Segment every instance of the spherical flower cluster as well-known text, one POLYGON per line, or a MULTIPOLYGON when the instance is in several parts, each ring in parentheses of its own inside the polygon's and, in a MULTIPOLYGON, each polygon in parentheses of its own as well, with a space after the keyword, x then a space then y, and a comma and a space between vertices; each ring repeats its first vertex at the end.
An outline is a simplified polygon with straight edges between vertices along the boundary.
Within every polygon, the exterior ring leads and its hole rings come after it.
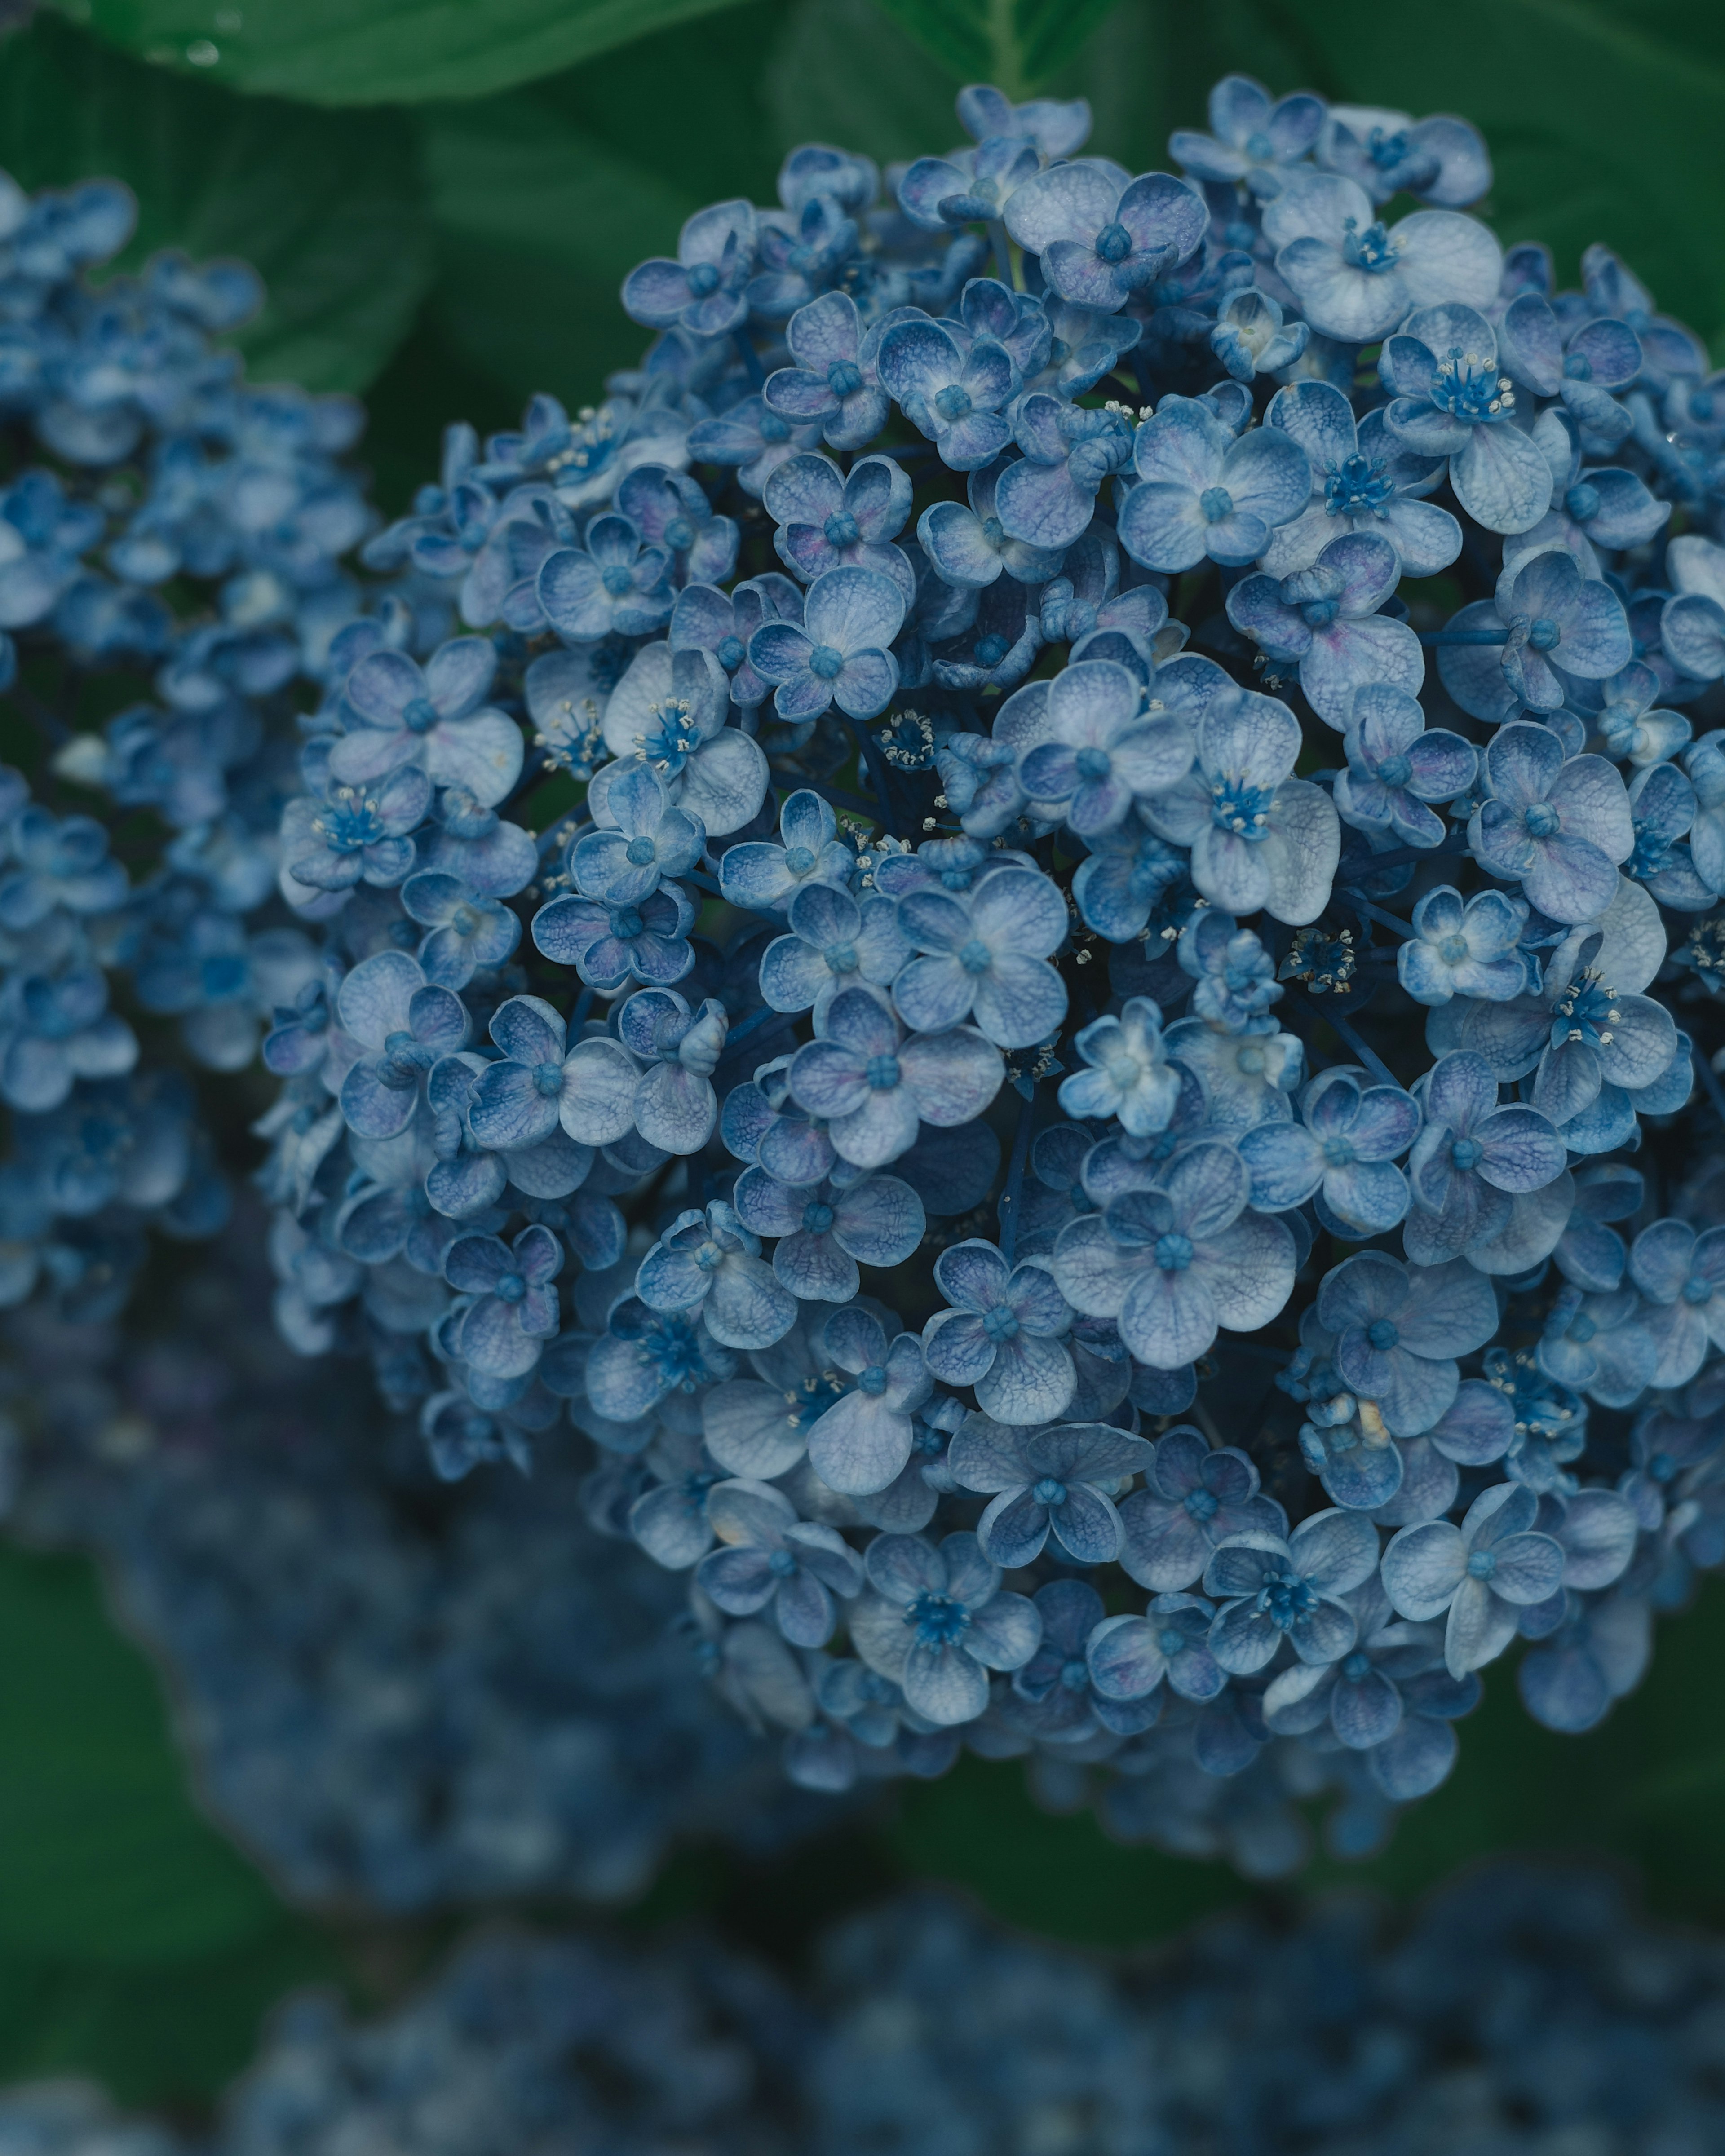
MULTIPOLYGON (((370 536, 321 407, 275 407, 282 518, 224 562, 220 606, 274 578, 262 614, 171 624, 136 580, 157 555, 110 540, 97 598, 39 615, 46 643, 85 621, 157 620, 167 712, 132 713, 58 750, 56 771, 182 822, 161 869, 91 945, 216 1070, 244 1061, 261 1001, 279 1098, 261 1122, 277 1324, 300 1353, 362 1349, 451 1479, 568 1423, 596 1450, 596 1517, 675 1573, 744 1712, 782 1731, 791 1777, 817 1790, 947 1766, 966 1746, 1097 1799, 1112 1830, 1274 1870, 1298 1858, 1290 1791, 1332 1791, 1332 1836, 1356 1851, 1447 1774, 1483 1668, 1519 1640, 1522 1696, 1554 1728, 1590 1727, 1644 1668, 1652 1617, 1712 1562, 1725 1460, 1716 998, 1725 976, 1723 535, 1706 352, 1603 249, 1584 256, 1580 290, 1466 212, 1490 184, 1485 146, 1463 121, 1352 113, 1230 77, 1165 172, 1134 176, 1084 151, 1087 108, 965 91, 969 149, 894 169, 815 145, 786 161, 776 208, 716 204, 624 282, 624 306, 655 339, 588 411, 536 398, 513 433, 449 429, 440 481, 370 536)), ((77 442, 164 426, 212 486, 267 429, 203 346, 149 416, 77 442)), ((13 521, 36 561, 96 544, 85 487, 55 507, 44 473, 13 521)), ((63 462, 60 395, 44 357, 37 430, 63 462)), ((115 305, 167 306, 149 279, 115 305)))

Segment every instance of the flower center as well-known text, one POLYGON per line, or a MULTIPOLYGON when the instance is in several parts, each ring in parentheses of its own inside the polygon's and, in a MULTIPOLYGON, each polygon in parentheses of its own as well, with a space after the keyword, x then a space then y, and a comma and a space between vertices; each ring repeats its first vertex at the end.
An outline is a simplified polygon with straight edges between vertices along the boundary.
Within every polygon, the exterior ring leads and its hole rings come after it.
POLYGON ((1183 1271, 1190 1267, 1194 1255, 1193 1244, 1189 1238, 1180 1233, 1171 1231, 1161 1235, 1155 1243, 1153 1254, 1156 1265, 1164 1272, 1183 1271))
POLYGON ((523 1301, 526 1290, 526 1283, 519 1274, 510 1273, 504 1276, 497 1282, 493 1291, 495 1299, 506 1304, 513 1305, 523 1301))
POLYGON ((601 572, 601 582, 606 593, 613 598, 621 598, 629 593, 633 588, 634 579, 630 569, 624 565, 614 563, 606 567, 601 572))
POLYGON ((1190 1492, 1184 1501, 1184 1508, 1193 1518, 1201 1522, 1207 1522, 1214 1517, 1219 1508, 1219 1501, 1208 1489, 1198 1488, 1190 1492))
POLYGON ((1713 1291, 1712 1283, 1702 1278, 1692 1276, 1686 1281, 1683 1291, 1683 1300, 1692 1306, 1702 1304, 1710 1300, 1713 1291))
POLYGON ((1327 1165, 1338 1167, 1353 1164, 1357 1158, 1355 1147, 1352 1141, 1343 1136, 1327 1141, 1322 1147, 1323 1156, 1327 1165))
POLYGON ((1356 453, 1337 465, 1332 463, 1326 466, 1325 507, 1330 516, 1368 513, 1380 516, 1396 494, 1395 484, 1387 475, 1384 459, 1370 459, 1356 453))
POLYGON ((1373 275, 1382 274, 1395 268, 1399 257, 1398 250, 1381 221, 1375 221, 1363 233, 1357 229, 1357 219, 1346 219, 1343 244, 1343 259, 1352 266, 1373 275))
POLYGON ((1433 405, 1469 424, 1496 424, 1514 409, 1513 387, 1509 377, 1497 373, 1495 362, 1454 348, 1439 361, 1430 394, 1433 405))
POLYGON ((1453 1142, 1450 1150, 1451 1163, 1459 1170, 1467 1173, 1476 1168, 1482 1157, 1483 1148, 1480 1142, 1471 1138, 1464 1137, 1453 1142))
POLYGON ((1443 938, 1438 947, 1438 954, 1444 962, 1451 965, 1458 965, 1467 961, 1471 956, 1470 947, 1465 937, 1456 932, 1443 938))
POLYGON ((1479 1580, 1488 1580, 1494 1575, 1497 1567, 1497 1560, 1494 1553, 1488 1550, 1475 1550, 1470 1553, 1466 1563, 1466 1570, 1469 1576, 1479 1580))
POLYGON ((823 1235, 829 1232, 834 1224, 835 1215, 833 1207, 818 1201, 811 1201, 804 1208, 802 1218, 802 1227, 804 1231, 814 1235, 823 1235))
POLYGON ((1031 1494, 1038 1503, 1051 1508, 1056 1508, 1065 1504, 1068 1494, 1065 1484, 1054 1476, 1044 1476, 1032 1486, 1031 1494))
POLYGON ((809 654, 808 663, 809 670, 817 678, 828 680, 836 678, 843 670, 845 662, 843 652, 830 644, 819 644, 814 647, 809 654))
POLYGON ((1413 773, 1411 762, 1408 755, 1399 753, 1384 761, 1378 767, 1376 775, 1385 786, 1394 788, 1404 788, 1413 773))
POLYGON ((1268 1574, 1256 1599, 1256 1606, 1279 1630, 1287 1631, 1314 1609, 1319 1599, 1315 1590, 1297 1573, 1284 1571, 1268 1574))
POLYGON ((881 1365, 872 1365, 866 1368, 859 1374, 858 1382, 859 1389, 869 1397, 878 1397, 884 1394, 888 1382, 886 1370, 881 1365))
POLYGON ((1367 1327, 1367 1337, 1371 1347, 1380 1353, 1396 1347, 1399 1338, 1399 1327, 1388 1318, 1379 1318, 1367 1327))
POLYGON ((798 877, 806 876, 815 865, 815 855, 813 850, 806 846, 798 844, 787 849, 785 858, 786 869, 792 875, 798 877))
POLYGON ((970 1613, 963 1604, 942 1593, 927 1591, 916 1596, 905 1608, 904 1622, 916 1631, 918 1644, 930 1648, 945 1648, 957 1644, 970 1624, 970 1613))
POLYGON ((1170 1661, 1183 1651, 1186 1645, 1184 1635, 1172 1626, 1163 1629, 1158 1635, 1158 1645, 1163 1656, 1170 1661))
POLYGON ((1250 785, 1243 777, 1224 773, 1212 783, 1212 822, 1216 828, 1257 843, 1268 834, 1268 815, 1274 800, 1274 790, 1250 785))
POLYGON ((1004 1305, 997 1305, 983 1314, 983 1328, 988 1339, 998 1342, 1006 1342, 1016 1337, 1020 1329, 1019 1322, 1010 1308, 1004 1305))
POLYGON ((533 1081, 536 1091, 545 1097, 555 1097, 561 1094, 563 1076, 562 1065, 557 1061, 545 1060, 533 1067, 533 1081))
POLYGON ((854 944, 843 943, 827 947, 823 955, 829 969, 835 974, 849 974, 859 970, 859 957, 854 944))
POLYGON ((1344 1659, 1341 1665, 1340 1674, 1350 1682, 1358 1683, 1369 1673, 1372 1666, 1369 1656, 1363 1651, 1356 1650, 1344 1659))
POLYGON ((956 423, 969 415, 973 408, 972 396, 959 384, 951 382, 938 391, 932 401, 936 413, 949 424, 956 423))
POLYGON ((1226 489, 1220 486, 1212 486, 1204 490, 1199 498, 1200 511, 1207 523, 1214 524, 1232 515, 1235 506, 1232 496, 1226 489))
POLYGON ((1075 766, 1080 778, 1086 783, 1092 783, 1106 780, 1111 771, 1112 762, 1107 751, 1094 747, 1087 747, 1079 751, 1075 759, 1075 766))
POLYGON ((840 511, 826 518, 823 529, 824 536, 829 546, 840 550, 855 545, 860 538, 860 529, 855 516, 847 511, 840 511))
POLYGON ((1111 264, 1117 264, 1127 258, 1132 251, 1132 234, 1122 223, 1114 221, 1105 226, 1097 235, 1095 244, 1095 251, 1100 259, 1111 264))
POLYGON ((978 938, 973 937, 962 947, 957 954, 961 966, 968 974, 978 975, 988 971, 992 963, 992 953, 988 946, 978 938))
POLYGON ((439 721, 435 706, 425 696, 413 698, 403 708, 401 716, 403 724, 412 732, 420 734, 426 732, 439 721))
POLYGON ((833 362, 827 371, 827 386, 834 395, 841 398, 855 394, 862 386, 863 378, 859 368, 852 362, 842 360, 833 362))
POLYGON ((1583 480, 1570 486, 1564 495, 1564 506, 1568 516, 1578 523, 1586 523, 1598 514, 1600 504, 1599 490, 1592 484, 1583 480))
POLYGON ((716 290, 719 283, 719 271, 717 266, 709 262, 701 262, 690 266, 685 272, 686 281, 691 295, 696 298, 709 296, 716 290))
POLYGON ((644 836, 639 836, 629 841, 625 851, 625 858, 631 865, 638 867, 650 865, 656 858, 656 849, 653 840, 644 836))
POLYGON ((1528 627, 1527 640, 1530 648, 1542 653, 1554 649, 1560 644, 1562 633, 1559 624, 1548 618, 1535 618, 1528 627))
POLYGON ((873 1091, 886 1091, 894 1089, 900 1082, 900 1067, 897 1058, 891 1054, 880 1054, 870 1058, 865 1068, 864 1076, 866 1085, 873 1091))
POLYGON ((726 674, 733 674, 741 665, 746 654, 746 647, 742 639, 733 634, 726 634, 718 644, 714 654, 726 674))

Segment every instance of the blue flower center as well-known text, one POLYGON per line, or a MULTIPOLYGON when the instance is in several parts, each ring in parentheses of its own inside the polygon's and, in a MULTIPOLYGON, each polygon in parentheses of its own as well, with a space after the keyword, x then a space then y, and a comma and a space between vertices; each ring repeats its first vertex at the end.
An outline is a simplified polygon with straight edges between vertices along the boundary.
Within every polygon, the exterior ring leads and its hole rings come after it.
POLYGON ((1598 514, 1600 505, 1599 489, 1590 482, 1581 480, 1570 486, 1564 495, 1564 507, 1570 518, 1578 523, 1586 523, 1598 514))
POLYGON ((637 867, 650 865, 656 859, 656 850, 654 840, 644 836, 639 836, 629 841, 625 850, 625 858, 631 865, 637 867))
POLYGON ((1132 252, 1132 238, 1127 228, 1117 220, 1103 227, 1097 235, 1095 244, 1095 252, 1102 261, 1116 265, 1127 259, 1132 252))
POLYGON ((802 1218, 802 1227, 804 1231, 814 1235, 824 1235, 832 1229, 835 1216, 834 1210, 830 1205, 817 1201, 810 1201, 804 1208, 802 1218))
POLYGON ((848 943, 839 943, 828 947, 824 953, 824 961, 830 971, 836 974, 849 974, 859 970, 859 957, 855 945, 848 943))
POLYGON ((1352 1141, 1345 1137, 1337 1137, 1327 1141, 1322 1148, 1327 1166, 1343 1167, 1354 1163, 1357 1158, 1356 1149, 1352 1141))
POLYGON ((1561 819, 1558 810, 1548 802, 1537 802, 1529 805, 1523 814, 1524 827, 1530 836, 1537 839, 1545 839, 1556 834, 1559 829, 1561 819))
POLYGON ((901 1075, 898 1060, 893 1054, 886 1053, 870 1057, 865 1067, 865 1081, 870 1090, 882 1091, 893 1089, 899 1084, 901 1075))
POLYGON ((742 640, 734 634, 728 634, 720 640, 714 654, 726 674, 733 674, 742 664, 746 654, 746 647, 742 640))
POLYGON ((1560 625, 1548 618, 1535 618, 1528 627, 1527 642, 1531 649, 1543 653, 1555 649, 1561 641, 1562 633, 1560 625))
POLYGON ((880 1397, 886 1389, 888 1378, 886 1369, 881 1365, 870 1365, 865 1368, 858 1376, 858 1388, 869 1397, 880 1397))
POLYGON ((823 526, 824 535, 827 543, 836 550, 840 550, 857 544, 860 537, 860 528, 855 516, 842 511, 827 517, 823 526))
POLYGON ((1483 1154, 1483 1148, 1480 1142, 1465 1137, 1454 1142, 1449 1150, 1451 1164, 1461 1172, 1470 1172, 1476 1167, 1483 1154))
POLYGON ((634 578, 630 568, 625 565, 613 563, 602 569, 600 581, 606 593, 614 598, 628 595, 633 588, 634 578))
POLYGON ((1076 1693, 1085 1691, 1089 1686, 1089 1671, 1087 1665, 1081 1657, 1064 1662, 1060 1670, 1059 1681, 1063 1689, 1076 1693))
POLYGON ((1349 1682, 1358 1683, 1370 1672, 1372 1666, 1370 1657, 1362 1650, 1356 1650, 1344 1659, 1340 1666, 1340 1675, 1349 1682))
POLYGON ((1020 1331, 1019 1322, 1009 1306, 997 1305, 987 1312, 982 1318, 983 1329, 991 1342, 1002 1342, 1015 1338, 1020 1331))
POLYGON ((789 439, 790 423, 776 413, 768 411, 763 413, 757 424, 757 431, 763 443, 777 444, 789 439))
POLYGON ((945 1648, 957 1645, 971 1622, 970 1613, 964 1604, 946 1594, 927 1590, 916 1595, 905 1608, 904 1622, 916 1631, 917 1644, 929 1648, 945 1648))
POLYGON ((522 1301, 526 1292, 526 1283, 519 1274, 511 1273, 505 1275, 496 1282, 492 1292, 499 1301, 510 1305, 516 1304, 522 1301))
POLYGON ((545 1060, 534 1066, 532 1074, 535 1088, 539 1094, 547 1097, 557 1097, 562 1091, 563 1072, 562 1064, 552 1060, 545 1060))
POLYGON ((1166 1659, 1172 1660, 1184 1650, 1186 1645, 1185 1635, 1178 1629, 1169 1626, 1160 1630, 1157 1636, 1157 1642, 1162 1654, 1166 1659))
POLYGON ((1356 219, 1349 218, 1345 223, 1343 251, 1344 259, 1350 265, 1370 274, 1382 274, 1395 268, 1399 254, 1381 221, 1375 221, 1362 233, 1358 230, 1356 219))
POLYGON ((1684 1301, 1692 1305, 1700 1305, 1707 1302, 1711 1299, 1713 1291, 1712 1283, 1700 1276, 1692 1276, 1686 1282, 1682 1291, 1684 1301))
POLYGON ((1320 1598, 1308 1583, 1299 1575, 1288 1570, 1268 1573, 1256 1599, 1256 1609, 1268 1616, 1276 1629, 1286 1632, 1312 1612, 1320 1598))
POLYGON ((993 962, 993 955, 988 945, 978 938, 973 937, 959 948, 957 955, 962 968, 968 974, 978 975, 988 971, 993 962))
POLYGON ((408 701, 401 711, 402 722, 408 730, 422 735, 437 724, 439 715, 434 704, 425 696, 418 696, 408 701))
POLYGON ((1154 1260, 1158 1267, 1164 1272, 1184 1271, 1192 1265, 1194 1252, 1191 1239, 1182 1234, 1172 1230, 1159 1236, 1153 1248, 1154 1260))
POLYGON ((1429 393, 1433 406, 1469 424, 1497 424, 1514 411, 1513 388, 1508 377, 1499 374, 1494 361, 1453 349, 1439 361, 1429 393))
POLYGON ((837 648, 828 644, 818 644, 812 649, 808 661, 809 670, 819 679, 830 680, 836 678, 843 670, 845 660, 843 653, 837 648))
POLYGON ((1212 822, 1215 828, 1255 843, 1263 839, 1268 834, 1268 818, 1274 799, 1274 789, 1254 786, 1241 777, 1224 773, 1212 783, 1212 822))
POLYGON ((1595 1048, 1610 1044, 1623 1014, 1613 999, 1613 993, 1592 971, 1584 971, 1553 1006, 1552 1044, 1556 1046, 1566 1041, 1581 1042, 1595 1048))
POLYGON ((950 424, 957 422, 969 415, 973 408, 973 401, 969 394, 960 384, 947 384, 937 393, 932 401, 934 410, 939 417, 950 424))
POLYGON ((827 386, 834 396, 842 398, 854 394, 862 387, 863 377, 859 368, 852 362, 841 360, 832 363, 827 372, 827 386))
POLYGON ((1190 1491, 1184 1501, 1184 1508, 1193 1518, 1201 1522, 1208 1522, 1214 1517, 1219 1509, 1219 1501, 1211 1491, 1203 1487, 1190 1491))
POLYGON ((387 1036, 377 1069, 377 1076, 390 1090, 403 1090, 416 1084, 420 1073, 429 1067, 432 1059, 431 1052, 419 1044, 409 1032, 398 1031, 387 1036))
POLYGON ((1199 511, 1208 524, 1214 524, 1233 515, 1235 507, 1232 496, 1225 488, 1217 485, 1206 488, 1199 496, 1199 511))
POLYGON ((806 876, 815 865, 816 857, 813 850, 807 846, 798 844, 788 848, 785 855, 785 865, 788 873, 798 877, 806 876))
POLYGON ((638 1343, 640 1359, 652 1365, 670 1389, 693 1393, 709 1375, 697 1333, 691 1322, 676 1314, 658 1315, 638 1343))
POLYGON ((1387 475, 1385 460, 1354 454, 1337 465, 1332 462, 1326 466, 1325 507, 1331 516, 1368 513, 1381 516, 1397 492, 1394 483, 1387 475))
POLYGON ((644 924, 639 911, 634 906, 624 906, 612 911, 609 915, 608 925, 611 934, 619 940, 627 942, 636 939, 643 934, 644 924))
POLYGON ((1399 788, 1405 786, 1411 776, 1413 767, 1409 758, 1405 753, 1399 753, 1386 759, 1378 767, 1376 776, 1387 787, 1399 788))
POLYGON ((317 819, 315 826, 330 850, 339 853, 356 852, 388 835, 377 802, 346 789, 341 789, 317 819))
POLYGON ((1011 648, 1009 639, 997 633, 991 633, 978 639, 973 648, 973 657, 977 664, 986 670, 999 665, 1011 648))
POLYGON ((1497 1567, 1497 1558, 1492 1552, 1482 1549, 1471 1552, 1466 1562, 1467 1575, 1476 1579, 1488 1580, 1494 1576, 1497 1567))
POLYGON ((1106 751, 1095 747, 1086 747, 1079 751, 1075 758, 1075 767, 1079 778, 1087 783, 1095 783, 1107 779, 1112 767, 1111 758, 1106 751))
POLYGON ((720 280, 718 267, 709 262, 702 262, 689 266, 685 272, 686 283, 691 294, 696 300, 711 295, 717 288, 720 280))
POLYGON ((1300 605, 1298 610, 1302 619, 1307 626, 1315 629, 1327 628, 1334 622, 1339 611, 1339 597, 1327 596, 1307 600, 1300 605))
POLYGON ((696 535, 693 526, 686 517, 680 516, 673 518, 665 526, 663 534, 664 543, 674 552, 684 552, 692 546, 696 535))
POLYGON ((1459 932, 1444 937, 1437 946, 1438 955, 1447 964, 1457 966, 1468 961, 1471 954, 1466 938, 1459 932))
POLYGON ((1057 1478, 1045 1476, 1032 1486, 1031 1495, 1039 1504, 1052 1508, 1058 1508, 1067 1502, 1068 1493, 1066 1485, 1057 1478))
POLYGON ((1399 1327, 1389 1318, 1381 1318, 1372 1322, 1367 1329, 1367 1339, 1375 1351, 1385 1352, 1397 1346, 1399 1339, 1399 1327))
POLYGON ((788 1551, 781 1549, 772 1553, 768 1559, 768 1571, 777 1578, 788 1578, 797 1571, 797 1561, 788 1551))

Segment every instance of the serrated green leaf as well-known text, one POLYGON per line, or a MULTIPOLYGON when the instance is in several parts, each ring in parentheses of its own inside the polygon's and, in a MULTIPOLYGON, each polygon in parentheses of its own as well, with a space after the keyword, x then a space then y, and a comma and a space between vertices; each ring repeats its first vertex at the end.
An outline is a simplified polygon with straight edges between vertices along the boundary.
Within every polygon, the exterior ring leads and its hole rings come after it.
POLYGON ((880 0, 880 4, 937 59, 963 80, 991 82, 1011 96, 1021 96, 1044 83, 1080 49, 1114 8, 1117 0, 880 0))
POLYGON ((358 105, 482 97, 554 73, 649 33, 732 5, 732 0, 237 0, 234 6, 210 5, 208 0, 59 0, 64 12, 111 44, 164 68, 241 88, 329 105, 358 105))
POLYGON ((130 268, 161 246, 180 246, 195 257, 239 254, 260 270, 269 290, 264 311, 235 338, 255 379, 294 381, 316 391, 366 388, 407 332, 432 274, 432 230, 420 198, 411 123, 403 115, 328 115, 271 100, 242 99, 204 84, 184 82, 115 54, 46 17, 0 44, 0 163, 27 187, 61 184, 100 174, 124 179, 139 199, 139 228, 120 266, 130 268))

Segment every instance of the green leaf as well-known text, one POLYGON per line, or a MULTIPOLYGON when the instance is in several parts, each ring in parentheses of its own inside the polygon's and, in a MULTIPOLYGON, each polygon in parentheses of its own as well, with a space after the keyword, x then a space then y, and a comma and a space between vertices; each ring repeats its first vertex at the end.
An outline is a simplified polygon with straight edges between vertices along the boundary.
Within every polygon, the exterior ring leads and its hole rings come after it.
POLYGON ((243 0, 231 7, 211 7, 207 0, 59 0, 64 12, 111 44, 167 69, 202 75, 239 88, 332 105, 359 105, 483 97, 569 67, 644 35, 716 11, 731 0, 243 0))
POLYGON ((625 274, 646 255, 674 250, 680 223, 703 203, 738 193, 770 203, 783 148, 761 83, 760 54, 785 20, 783 0, 757 0, 718 20, 693 24, 546 83, 477 103, 432 106, 422 116, 424 161, 439 235, 440 271, 434 310, 439 331, 465 362, 504 382, 517 399, 542 388, 576 407, 598 398, 606 372, 635 362, 652 336, 624 316, 618 293, 625 274))
POLYGON ((0 1549, 0 1636, 8 1648, 0 1691, 0 2082, 65 2071, 98 2075, 126 2102, 209 2096, 251 2056, 262 2017, 286 1987, 334 1973, 335 1958, 311 1927, 281 1907, 264 1880, 198 1812, 187 1794, 160 1685, 147 1661, 109 1621, 95 1569, 83 1559, 0 1549))
POLYGON ((1019 97, 1040 85, 1076 53, 1115 7, 1117 0, 881 0, 882 6, 937 59, 963 80, 991 82, 1010 96, 1019 97))
POLYGON ((269 290, 264 311, 235 337, 254 379, 295 381, 313 390, 362 390, 408 331, 433 270, 432 234, 420 198, 411 121, 396 113, 336 116, 266 99, 245 99, 128 60, 46 17, 0 44, 0 162, 28 187, 57 185, 100 174, 124 179, 139 199, 139 228, 120 266, 134 267, 155 249, 177 245, 196 257, 239 254, 259 270, 269 290))

